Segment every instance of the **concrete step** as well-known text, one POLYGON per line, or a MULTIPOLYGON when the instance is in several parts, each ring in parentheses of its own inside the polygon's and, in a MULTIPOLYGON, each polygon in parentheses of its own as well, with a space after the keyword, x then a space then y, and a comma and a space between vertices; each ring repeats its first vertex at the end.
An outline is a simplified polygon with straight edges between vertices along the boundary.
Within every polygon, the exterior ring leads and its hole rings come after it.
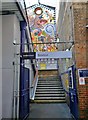
POLYGON ((60 81, 61 82, 60 80, 54 80, 56 79, 50 80, 46 80, 48 79, 44 80, 38 80, 38 82, 48 82, 46 81, 51 82, 56 82, 60 81))
POLYGON ((38 82, 38 84, 61 84, 61 82, 57 81, 48 81, 50 82, 46 81, 40 81, 42 82, 38 82))
POLYGON ((50 94, 54 94, 52 93, 57 94, 64 94, 64 91, 36 91, 36 94, 48 94, 46 93, 50 94))
POLYGON ((45 79, 49 80, 52 79, 56 79, 56 80, 60 78, 56 77, 44 77, 46 78, 42 77, 40 78, 38 77, 39 80, 47 80, 45 79))
POLYGON ((65 97, 65 96, 64 92, 63 94, 57 94, 53 93, 55 94, 45 93, 47 94, 36 94, 35 97, 65 97))
POLYGON ((38 81, 38 83, 61 83, 61 81, 38 81))
POLYGON ((36 85, 61 85, 61 83, 57 83, 59 82, 55 83, 39 83, 36 85))
POLYGON ((47 86, 43 87, 43 86, 38 87, 37 85, 37 89, 63 89, 63 87, 53 86, 47 86))
POLYGON ((37 83, 41 85, 46 84, 47 85, 51 84, 55 85, 53 84, 58 84, 62 85, 61 82, 39 82, 37 83))
POLYGON ((66 100, 34 100, 30 102, 37 103, 66 103, 66 100))
POLYGON ((49 96, 47 97, 35 97, 35 100, 65 100, 65 96, 59 96, 61 97, 55 96, 51 96, 53 97, 49 96))
POLYGON ((38 78, 38 81, 61 81, 57 79, 43 79, 39 80, 38 78))
POLYGON ((38 81, 38 83, 61 83, 61 81, 38 81))
POLYGON ((52 78, 43 78, 45 79, 41 78, 39 79, 38 82, 36 90, 34 102, 35 102, 39 103, 37 102, 42 103, 56 102, 60 103, 61 101, 62 103, 67 101, 65 101, 65 96, 63 88, 60 79, 59 81, 57 77, 55 78, 56 77, 52 78))
POLYGON ((61 87, 61 85, 55 84, 49 84, 51 85, 47 84, 49 85, 45 84, 42 85, 38 84, 37 87, 61 87))
POLYGON ((52 89, 54 88, 48 89, 45 88, 45 89, 40 88, 42 89, 38 89, 37 87, 36 91, 38 92, 38 91, 42 92, 47 91, 65 91, 62 89, 57 88, 59 89, 52 89))
POLYGON ((40 78, 37 79, 41 80, 49 80, 56 79, 54 80, 60 79, 58 77, 54 78, 56 77, 49 77, 43 78, 44 77, 40 78))

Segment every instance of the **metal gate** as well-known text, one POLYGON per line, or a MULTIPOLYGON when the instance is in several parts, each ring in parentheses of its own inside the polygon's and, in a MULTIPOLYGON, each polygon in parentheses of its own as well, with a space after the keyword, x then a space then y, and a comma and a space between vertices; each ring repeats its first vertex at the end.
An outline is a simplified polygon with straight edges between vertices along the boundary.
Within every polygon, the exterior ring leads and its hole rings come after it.
POLYGON ((20 76, 20 111, 19 116, 20 114, 20 119, 25 119, 29 114, 29 69, 25 67, 21 67, 20 76))
POLYGON ((70 109, 71 113, 76 120, 78 119, 78 104, 77 95, 76 82, 76 70, 74 64, 73 66, 69 67, 68 71, 69 79, 69 91, 70 105, 70 109))

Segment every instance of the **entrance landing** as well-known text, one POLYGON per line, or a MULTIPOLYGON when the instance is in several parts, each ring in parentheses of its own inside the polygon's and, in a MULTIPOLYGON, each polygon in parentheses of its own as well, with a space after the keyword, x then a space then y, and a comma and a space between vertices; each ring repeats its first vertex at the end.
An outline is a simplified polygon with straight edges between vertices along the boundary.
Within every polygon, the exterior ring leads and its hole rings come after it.
POLYGON ((34 103, 32 104, 31 105, 31 106, 29 118, 60 118, 58 119, 65 118, 67 120, 73 120, 71 116, 69 108, 66 103, 62 103, 56 104, 58 103, 51 104, 53 103, 49 104, 41 104, 37 103, 39 104, 34 103))

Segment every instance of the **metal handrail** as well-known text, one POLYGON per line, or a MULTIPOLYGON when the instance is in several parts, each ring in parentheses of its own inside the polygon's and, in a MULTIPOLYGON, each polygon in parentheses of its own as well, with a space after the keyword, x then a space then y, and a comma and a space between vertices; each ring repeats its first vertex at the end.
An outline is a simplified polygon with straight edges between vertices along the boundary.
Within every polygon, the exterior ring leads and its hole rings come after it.
POLYGON ((74 41, 62 41, 58 42, 49 42, 37 43, 32 43, 34 42, 28 43, 14 43, 14 45, 24 45, 37 44, 53 44, 58 43, 56 44, 67 43, 74 43, 74 41))
POLYGON ((32 98, 30 99, 34 100, 36 90, 38 79, 38 69, 37 67, 36 72, 34 79, 32 83, 32 86, 31 87, 33 91, 32 96, 32 98))
MULTIPOLYGON (((62 80, 61 76, 62 77, 64 75, 68 74, 68 70, 60 74, 60 76, 61 82, 62 80)), ((68 92, 65 87, 63 83, 62 81, 62 84, 62 85, 65 92, 68 93, 68 92)))

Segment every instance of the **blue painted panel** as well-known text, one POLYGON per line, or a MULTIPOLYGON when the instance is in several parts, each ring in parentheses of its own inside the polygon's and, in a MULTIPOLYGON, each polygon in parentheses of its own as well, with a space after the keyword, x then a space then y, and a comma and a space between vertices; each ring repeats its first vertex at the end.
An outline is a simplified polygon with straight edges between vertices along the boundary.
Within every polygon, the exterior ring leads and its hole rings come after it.
POLYGON ((20 119, 23 119, 27 117, 29 113, 29 69, 24 67, 20 68, 22 69, 21 73, 21 77, 20 90, 20 119))
POLYGON ((76 120, 78 119, 78 100, 77 95, 76 82, 76 73, 75 66, 74 65, 70 67, 71 69, 70 68, 68 72, 69 76, 69 91, 70 105, 70 110, 72 114, 76 120))
POLYGON ((88 78, 88 69, 79 69, 78 71, 79 77, 88 78))

